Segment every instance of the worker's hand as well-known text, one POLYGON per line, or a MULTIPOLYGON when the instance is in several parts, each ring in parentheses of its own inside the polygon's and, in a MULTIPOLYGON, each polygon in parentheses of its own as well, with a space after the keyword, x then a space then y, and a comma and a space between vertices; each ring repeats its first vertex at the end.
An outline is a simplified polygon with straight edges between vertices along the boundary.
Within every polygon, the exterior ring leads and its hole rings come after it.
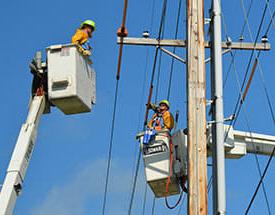
POLYGON ((146 104, 148 109, 150 109, 154 110, 156 107, 156 105, 150 102, 149 104, 146 104))
POLYGON ((84 50, 83 53, 84 56, 90 56, 91 54, 92 53, 88 50, 84 50))

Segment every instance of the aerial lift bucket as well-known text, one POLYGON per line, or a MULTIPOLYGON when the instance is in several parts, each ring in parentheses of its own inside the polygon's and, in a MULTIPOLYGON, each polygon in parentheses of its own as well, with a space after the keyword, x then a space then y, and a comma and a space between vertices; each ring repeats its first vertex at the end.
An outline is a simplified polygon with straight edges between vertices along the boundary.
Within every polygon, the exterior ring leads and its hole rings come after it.
POLYGON ((68 114, 74 114, 86 112, 90 112, 92 108, 92 104, 95 104, 96 100, 95 73, 91 66, 91 62, 87 56, 83 56, 80 52, 77 46, 73 44, 68 44, 66 45, 53 45, 47 48, 47 59, 48 81, 48 95, 50 102, 59 108, 63 113, 68 114))
MULTIPOLYGON (((178 166, 180 168, 178 161, 175 160, 175 156, 172 157, 173 161, 173 167, 174 168, 170 169, 170 144, 169 144, 171 136, 169 130, 164 130, 162 131, 157 131, 156 135, 151 140, 148 145, 143 143, 144 136, 144 132, 139 133, 136 137, 140 140, 142 154, 144 162, 145 172, 147 182, 151 188, 157 198, 179 194, 180 192, 180 187, 179 178, 175 173, 181 171, 175 171, 175 167, 178 166), (171 170, 172 172, 170 179, 169 188, 167 191, 166 188, 167 183, 170 173, 171 170)), ((174 149, 174 145, 172 144, 172 152, 174 149)))

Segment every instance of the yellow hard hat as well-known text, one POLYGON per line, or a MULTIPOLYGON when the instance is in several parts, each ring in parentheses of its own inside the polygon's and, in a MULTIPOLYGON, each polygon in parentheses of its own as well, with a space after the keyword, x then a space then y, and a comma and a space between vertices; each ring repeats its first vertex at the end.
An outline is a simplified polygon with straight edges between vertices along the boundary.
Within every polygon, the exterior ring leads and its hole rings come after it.
POLYGON ((94 32, 96 29, 96 25, 94 21, 92 20, 87 20, 83 22, 82 22, 80 26, 81 29, 84 25, 87 25, 93 28, 94 32))
POLYGON ((165 104, 168 108, 169 109, 170 108, 170 104, 168 100, 162 100, 159 102, 159 106, 161 104, 165 104))

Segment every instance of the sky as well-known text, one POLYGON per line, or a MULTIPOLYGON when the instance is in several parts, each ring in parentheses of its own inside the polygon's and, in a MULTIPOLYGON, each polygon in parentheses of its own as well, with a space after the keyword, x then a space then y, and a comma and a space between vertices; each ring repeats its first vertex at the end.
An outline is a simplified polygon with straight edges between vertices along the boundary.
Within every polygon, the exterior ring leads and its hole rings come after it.
MULTIPOLYGON (((69 215, 101 214, 106 172, 112 113, 114 99, 115 81, 118 52, 116 41, 116 30, 120 25, 122 17, 123 1, 84 1, 78 2, 61 0, 57 1, 26 0, 24 1, 2 1, 0 9, 0 25, 2 29, 0 36, 2 43, 0 55, 0 68, 2 76, 0 80, 2 102, 0 106, 0 115, 2 122, 0 133, 0 184, 4 179, 6 170, 21 126, 27 115, 32 77, 28 65, 36 51, 42 50, 44 59, 46 59, 45 48, 54 44, 69 43, 71 37, 81 22, 87 19, 95 20, 97 28, 91 41, 94 50, 92 55, 93 65, 97 75, 97 103, 91 113, 67 116, 54 107, 51 113, 41 118, 36 144, 26 176, 22 195, 17 200, 14 215, 44 215, 48 214, 69 215)), ((109 187, 105 214, 127 214, 133 175, 139 144, 134 137, 142 128, 151 72, 153 64, 154 48, 126 46, 124 48, 115 127, 109 187)), ((273 135, 274 127, 265 92, 266 88, 272 104, 274 103, 274 82, 275 52, 272 48, 271 51, 261 53, 259 66, 257 69, 244 105, 234 129, 239 130, 250 130, 254 132, 273 135)), ((254 155, 248 155, 240 159, 226 161, 227 214, 243 214, 260 179, 254 155)), ((157 37, 162 1, 158 0, 129 1, 127 27, 131 37, 141 37, 144 30, 149 30, 152 37, 157 37)), ((231 54, 223 55, 223 76, 228 78, 224 86, 224 113, 226 118, 232 114, 239 91, 239 83, 243 79, 251 51, 237 51, 235 59, 235 70, 230 68, 231 54)), ((186 66, 179 62, 175 62, 170 99, 172 113, 180 112, 178 128, 186 128, 186 66)), ((235 42, 239 38, 244 19, 240 0, 222 1, 223 18, 223 40, 227 33, 235 42)), ((171 58, 163 53, 161 61, 158 93, 153 92, 153 101, 159 101, 167 96, 171 58)), ((244 34, 245 41, 251 42, 250 33, 255 38, 266 1, 253 1, 248 27, 245 27, 244 34)), ((178 1, 168 1, 164 38, 174 38, 178 1)), ((273 185, 275 176, 275 162, 273 160, 264 181, 271 212, 275 214, 275 190, 273 185)), ((141 214, 146 181, 144 177, 143 162, 139 174, 133 208, 133 214, 141 214)), ((186 199, 181 206, 172 211, 166 208, 163 199, 156 199, 155 214, 186 214, 186 199)), ((260 189, 249 214, 268 214, 267 208, 262 188, 260 189)), ((185 39, 185 3, 183 3, 180 19, 179 38, 185 39)), ((145 209, 145 214, 152 214, 153 194, 148 187, 145 209)), ((210 65, 206 64, 207 88, 207 99, 210 99, 210 65)), ((270 19, 270 11, 268 10, 265 17, 260 37, 263 36, 270 19)), ((274 22, 268 35, 271 47, 275 47, 274 22)), ((258 156, 262 172, 269 157, 258 156)), ((210 0, 205 0, 205 16, 209 17, 210 0)), ((185 49, 179 47, 176 53, 185 59, 185 49)), ((212 193, 209 192, 209 213, 212 213, 212 193)), ((206 39, 209 39, 208 26, 205 26, 206 39)), ((275 6, 274 2, 270 2, 270 10, 274 10, 275 6)), ((250 0, 243 0, 246 9, 250 0)), ((208 178, 211 178, 211 168, 208 168, 208 178)), ((205 55, 209 58, 209 49, 205 55)), ((177 200, 172 197, 170 201, 177 200)))

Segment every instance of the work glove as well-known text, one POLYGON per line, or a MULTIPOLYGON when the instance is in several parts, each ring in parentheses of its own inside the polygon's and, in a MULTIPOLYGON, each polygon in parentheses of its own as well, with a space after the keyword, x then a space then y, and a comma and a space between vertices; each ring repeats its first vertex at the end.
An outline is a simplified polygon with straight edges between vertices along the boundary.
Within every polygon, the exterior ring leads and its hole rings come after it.
POLYGON ((147 104, 148 109, 150 109, 155 110, 157 107, 157 105, 152 103, 148 103, 150 104, 147 104))
POLYGON ((91 56, 91 52, 88 50, 84 50, 83 53, 84 56, 91 56))

